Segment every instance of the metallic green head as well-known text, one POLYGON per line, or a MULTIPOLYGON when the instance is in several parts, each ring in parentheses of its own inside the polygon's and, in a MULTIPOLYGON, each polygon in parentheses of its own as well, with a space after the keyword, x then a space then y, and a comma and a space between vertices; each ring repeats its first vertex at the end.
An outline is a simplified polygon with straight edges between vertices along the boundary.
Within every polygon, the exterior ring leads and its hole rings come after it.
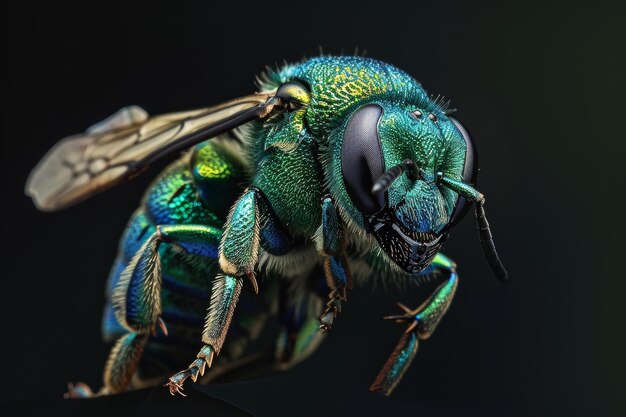
POLYGON ((406 273, 417 273, 426 267, 443 244, 450 226, 460 219, 466 201, 455 192, 442 187, 435 181, 436 173, 441 172, 447 177, 472 183, 476 175, 473 146, 468 134, 458 122, 445 114, 445 110, 430 98, 418 82, 401 70, 379 61, 360 57, 321 57, 308 60, 298 65, 285 67, 275 75, 280 81, 293 83, 279 88, 278 95, 290 96, 295 85, 309 93, 300 107, 294 108, 285 127, 292 137, 302 136, 305 131, 319 145, 319 156, 325 181, 324 187, 332 196, 349 226, 374 236, 383 252, 406 273), (389 184, 384 190, 373 191, 374 184, 386 174, 389 184), (394 175, 393 168, 400 166, 408 175, 394 175))

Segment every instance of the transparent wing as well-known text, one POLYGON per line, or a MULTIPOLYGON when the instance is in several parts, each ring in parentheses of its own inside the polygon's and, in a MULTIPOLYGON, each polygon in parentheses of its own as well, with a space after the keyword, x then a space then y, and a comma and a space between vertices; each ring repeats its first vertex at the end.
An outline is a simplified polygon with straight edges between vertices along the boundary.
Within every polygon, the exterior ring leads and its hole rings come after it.
POLYGON ((80 202, 137 174, 151 163, 165 155, 184 149, 255 119, 264 117, 271 111, 273 91, 240 98, 209 108, 150 117, 145 110, 137 106, 125 107, 105 120, 90 127, 85 133, 68 137, 62 140, 51 149, 31 172, 24 192, 33 198, 35 204, 40 210, 55 211, 80 202))

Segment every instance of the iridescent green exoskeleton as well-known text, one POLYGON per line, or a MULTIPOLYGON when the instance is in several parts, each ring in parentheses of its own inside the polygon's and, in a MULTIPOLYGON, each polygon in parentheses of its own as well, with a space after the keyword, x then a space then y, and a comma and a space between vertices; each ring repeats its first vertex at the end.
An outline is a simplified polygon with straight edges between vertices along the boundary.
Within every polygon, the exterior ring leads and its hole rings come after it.
MULTIPOLYGON (((385 317, 407 325, 403 335, 370 389, 390 394, 415 356, 419 341, 430 337, 452 301, 458 280, 455 263, 439 252, 452 226, 456 225, 473 202, 483 250, 497 277, 504 281, 507 275, 497 256, 484 211, 484 196, 475 189, 477 167, 473 142, 464 128, 410 76, 390 65, 363 57, 318 57, 261 76, 258 93, 205 109, 152 117, 139 107, 127 107, 81 134, 67 138, 54 147, 30 175, 26 190, 41 210, 58 210, 132 177, 163 155, 191 148, 156 179, 128 224, 109 280, 103 326, 104 340, 116 341, 104 371, 104 385, 99 394, 116 393, 166 380, 171 393, 181 393, 185 379, 209 381, 286 369, 311 354, 335 320, 354 281, 380 277, 385 280, 416 281, 428 274, 441 281, 430 297, 414 309, 400 305, 403 314, 385 317), (268 320, 276 318, 280 325, 271 354, 254 343, 268 320)), ((71 386, 69 396, 84 396, 93 394, 85 384, 71 386)))

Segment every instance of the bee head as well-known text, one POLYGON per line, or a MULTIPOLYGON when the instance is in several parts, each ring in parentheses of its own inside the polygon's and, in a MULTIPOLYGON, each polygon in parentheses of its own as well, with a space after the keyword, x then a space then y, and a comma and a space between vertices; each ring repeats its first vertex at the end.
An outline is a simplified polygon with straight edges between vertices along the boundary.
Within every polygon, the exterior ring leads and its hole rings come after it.
POLYGON ((410 103, 402 104, 382 101, 365 104, 355 109, 347 118, 331 145, 338 163, 335 168, 338 180, 330 181, 340 205, 351 221, 373 236, 387 256, 404 271, 411 274, 419 272, 428 266, 445 241, 450 227, 458 222, 465 213, 466 200, 455 192, 440 185, 436 180, 437 172, 443 173, 448 177, 472 183, 476 178, 477 168, 473 143, 465 130, 459 123, 436 108, 421 107, 410 103))

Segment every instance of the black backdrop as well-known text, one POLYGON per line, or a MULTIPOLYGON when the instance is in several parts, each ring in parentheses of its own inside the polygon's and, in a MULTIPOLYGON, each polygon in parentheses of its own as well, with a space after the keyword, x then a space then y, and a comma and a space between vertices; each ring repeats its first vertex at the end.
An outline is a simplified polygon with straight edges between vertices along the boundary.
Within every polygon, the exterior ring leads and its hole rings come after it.
MULTIPOLYGON (((99 327, 104 283, 122 228, 157 168, 136 180, 60 213, 40 214, 21 193, 27 174, 47 149, 61 137, 80 131, 125 105, 138 104, 155 114, 205 106, 251 92, 253 77, 266 66, 317 54, 319 45, 328 53, 352 52, 355 47, 409 71, 431 92, 451 98, 458 117, 471 130, 478 143, 482 172, 480 182, 499 250, 513 281, 504 289, 493 278, 481 254, 472 220, 467 219, 453 233, 446 252, 459 263, 461 282, 453 306, 432 339, 423 343, 412 367, 391 399, 371 394, 366 389, 397 340, 401 328, 380 321, 378 316, 394 311, 395 291, 356 289, 328 340, 311 359, 289 372, 264 380, 215 388, 214 392, 261 415, 489 415, 615 415, 624 410, 626 348, 623 258, 620 161, 624 154, 622 119, 624 26, 621 12, 601 3, 521 3, 514 6, 471 2, 373 2, 317 4, 274 2, 257 7, 231 2, 227 4, 140 1, 122 5, 73 1, 39 6, 14 2, 3 9, 2 216, 2 398, 6 404, 46 404, 60 397, 67 381, 83 380, 97 388, 108 347, 100 343, 99 327)), ((412 305, 410 296, 399 298, 412 305)))

